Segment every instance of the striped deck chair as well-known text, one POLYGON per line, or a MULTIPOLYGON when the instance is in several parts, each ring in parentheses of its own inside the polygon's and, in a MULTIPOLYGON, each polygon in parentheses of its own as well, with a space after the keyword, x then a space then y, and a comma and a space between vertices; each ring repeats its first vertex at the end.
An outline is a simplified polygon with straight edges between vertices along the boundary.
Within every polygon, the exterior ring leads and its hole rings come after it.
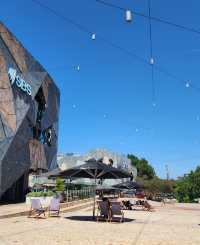
POLYGON ((48 210, 49 212, 49 216, 59 216, 60 208, 60 200, 57 198, 53 198, 50 203, 48 210))
POLYGON ((30 209, 28 217, 31 217, 32 213, 33 215, 34 213, 36 218, 40 217, 40 216, 42 213, 45 217, 45 209, 43 208, 39 199, 31 199, 31 209, 30 209))
POLYGON ((110 222, 112 222, 113 218, 113 217, 117 215, 117 216, 121 216, 120 222, 123 222, 124 220, 124 212, 122 210, 122 206, 120 202, 111 202, 111 213, 110 222))
POLYGON ((98 206, 97 217, 97 223, 101 217, 101 219, 105 219, 107 222, 110 218, 110 210, 109 203, 106 201, 99 201, 97 202, 98 206))

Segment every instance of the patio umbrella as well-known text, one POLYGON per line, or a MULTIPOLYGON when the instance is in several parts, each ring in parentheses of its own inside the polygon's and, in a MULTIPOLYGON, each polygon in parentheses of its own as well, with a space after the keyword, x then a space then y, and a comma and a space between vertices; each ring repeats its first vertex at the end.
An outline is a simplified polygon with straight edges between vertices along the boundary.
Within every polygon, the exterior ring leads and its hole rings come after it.
POLYGON ((48 177, 46 178, 52 177, 52 179, 54 175, 56 177, 60 174, 61 170, 59 168, 55 168, 57 169, 54 169, 48 172, 44 173, 39 176, 44 177, 48 177))
POLYGON ((66 170, 56 172, 55 175, 52 171, 52 174, 49 174, 49 177, 77 178, 81 178, 100 179, 113 179, 128 178, 130 177, 129 173, 126 172, 117 168, 110 166, 95 159, 91 159, 82 164, 83 165, 73 167, 66 170))
POLYGON ((124 171, 106 164, 102 162, 95 159, 90 159, 83 164, 79 166, 76 166, 72 168, 62 171, 55 175, 53 174, 48 177, 53 177, 72 178, 87 178, 94 179, 95 185, 94 199, 93 212, 93 218, 95 214, 95 203, 96 187, 96 183, 97 179, 114 179, 129 178, 130 174, 124 171))
POLYGON ((110 186, 112 187, 108 186, 99 186, 99 184, 96 188, 97 191, 121 191, 119 190, 121 189, 117 188, 110 186))
POLYGON ((123 189, 140 189, 142 186, 136 182, 130 181, 125 181, 127 182, 118 183, 120 184, 113 185, 113 187, 123 189))
POLYGON ((120 193, 120 189, 118 188, 117 188, 110 186, 102 186, 98 185, 97 187, 96 185, 96 193, 100 195, 103 194, 103 195, 106 194, 114 194, 114 198, 116 193, 118 194, 120 193))

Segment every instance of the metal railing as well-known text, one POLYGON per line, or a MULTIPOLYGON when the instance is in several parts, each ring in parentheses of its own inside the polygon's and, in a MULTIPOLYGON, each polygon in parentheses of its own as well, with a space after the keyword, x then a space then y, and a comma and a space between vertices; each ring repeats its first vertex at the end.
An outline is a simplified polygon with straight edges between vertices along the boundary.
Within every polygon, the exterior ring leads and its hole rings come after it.
POLYGON ((90 198, 94 196, 94 188, 88 187, 86 188, 84 188, 80 190, 66 190, 64 193, 64 198, 66 202, 70 202, 72 201, 85 199, 90 198))

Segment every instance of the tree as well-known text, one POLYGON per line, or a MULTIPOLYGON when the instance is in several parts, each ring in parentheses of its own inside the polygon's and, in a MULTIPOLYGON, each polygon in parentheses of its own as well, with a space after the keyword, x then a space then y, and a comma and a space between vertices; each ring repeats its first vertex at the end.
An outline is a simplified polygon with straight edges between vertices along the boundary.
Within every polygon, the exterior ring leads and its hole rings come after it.
POLYGON ((154 197, 158 194, 163 195, 167 194, 172 195, 174 194, 174 188, 176 181, 174 180, 169 180, 161 179, 158 177, 153 177, 155 178, 148 180, 150 179, 146 179, 139 177, 137 177, 137 182, 142 188, 148 196, 150 196, 154 197))
POLYGON ((149 164, 147 160, 143 158, 139 159, 139 158, 131 154, 129 154, 128 157, 131 161, 132 166, 136 167, 137 169, 137 173, 138 177, 141 177, 145 179, 153 179, 156 175, 155 176, 155 171, 153 167, 149 164))
POLYGON ((189 174, 185 175, 177 180, 176 186, 175 189, 176 198, 177 198, 179 202, 194 202, 195 200, 196 199, 200 197, 200 166, 198 166, 195 171, 191 171, 189 174))

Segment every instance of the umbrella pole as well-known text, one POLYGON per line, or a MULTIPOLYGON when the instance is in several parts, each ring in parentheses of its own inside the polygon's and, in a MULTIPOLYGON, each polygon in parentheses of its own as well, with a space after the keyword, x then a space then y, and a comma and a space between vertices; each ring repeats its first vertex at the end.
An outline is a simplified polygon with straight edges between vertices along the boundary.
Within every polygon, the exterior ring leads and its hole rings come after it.
POLYGON ((93 219, 95 219, 95 211, 96 197, 96 176, 95 178, 95 182, 94 193, 93 202, 94 200, 93 205, 93 219))

